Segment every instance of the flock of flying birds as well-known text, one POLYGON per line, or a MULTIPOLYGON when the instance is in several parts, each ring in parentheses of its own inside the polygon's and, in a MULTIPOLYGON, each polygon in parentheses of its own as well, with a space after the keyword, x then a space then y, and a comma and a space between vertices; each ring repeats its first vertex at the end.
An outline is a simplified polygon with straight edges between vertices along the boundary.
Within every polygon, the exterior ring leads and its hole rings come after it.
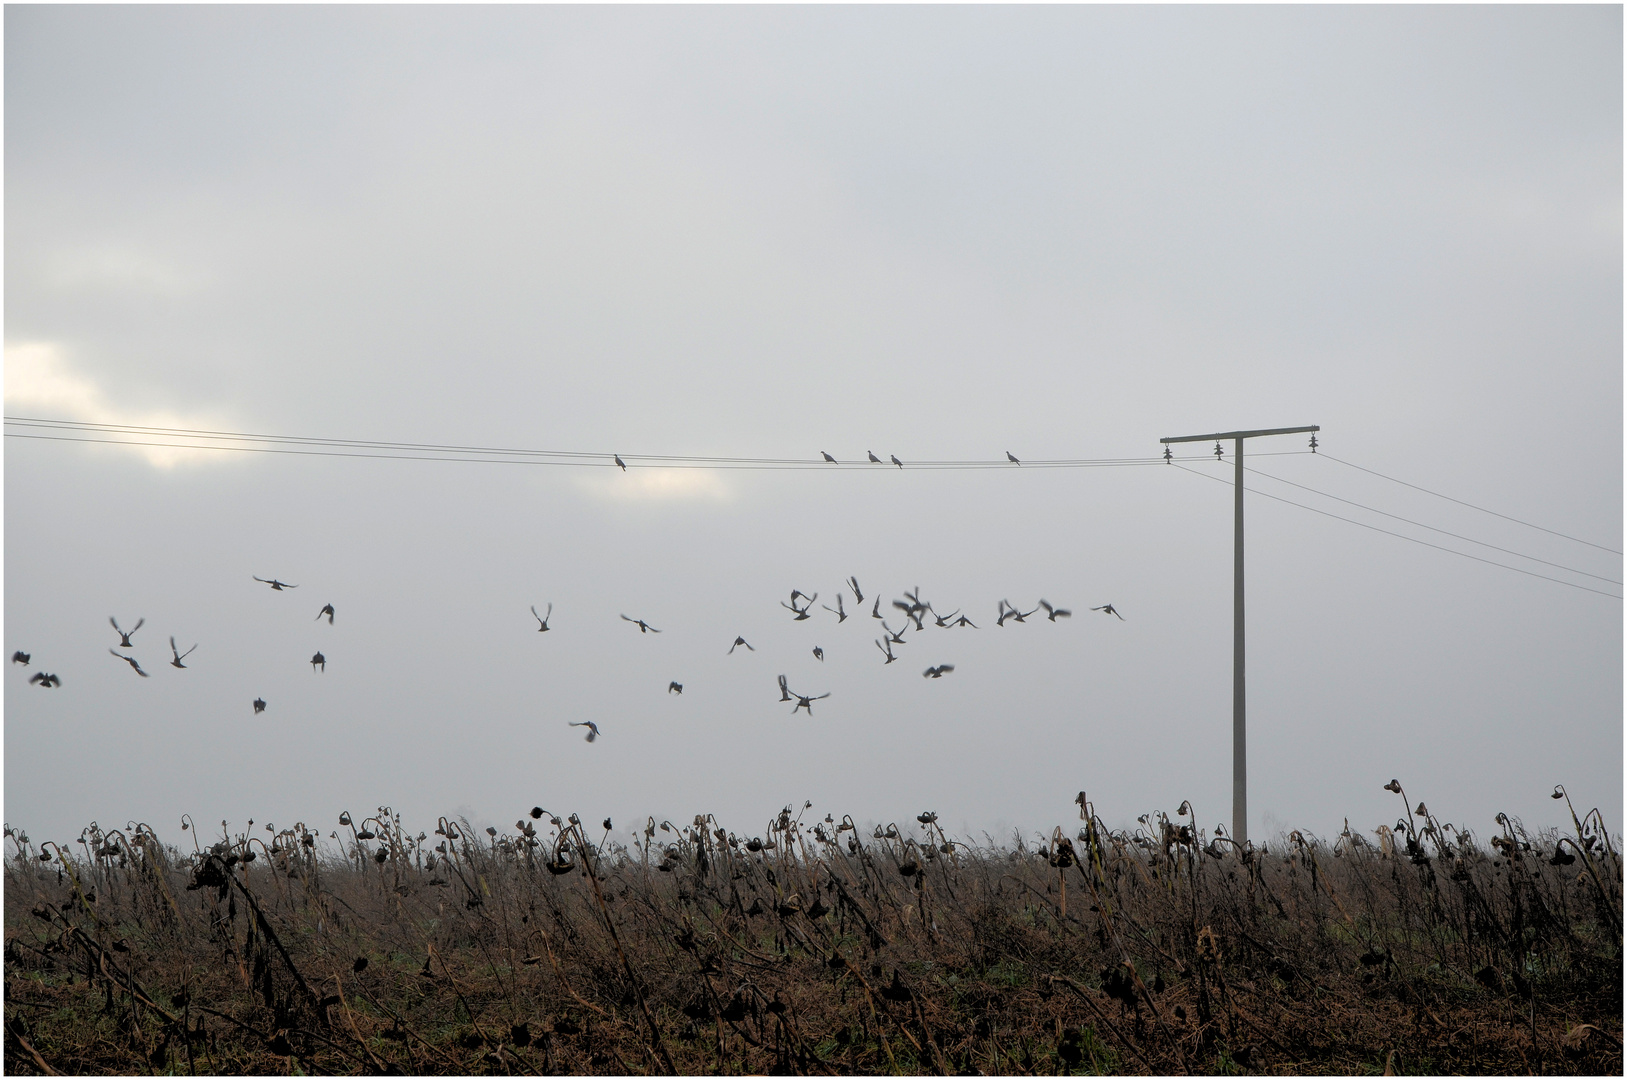
MULTIPOLYGON (((135 647, 132 639, 145 623, 144 616, 128 631, 122 630, 114 616, 108 620, 120 639, 120 648, 132 651, 135 647)), ((172 654, 170 665, 178 669, 184 669, 188 666, 183 661, 199 647, 196 643, 184 652, 179 651, 175 638, 172 634, 168 639, 172 654)), ((36 671, 28 680, 30 684, 48 688, 60 687, 63 681, 54 673, 36 671)), ((109 653, 128 664, 141 678, 150 677, 134 655, 127 655, 110 646, 109 653)), ((276 579, 262 579, 252 574, 253 580, 267 584, 276 592, 299 587, 276 579)), ((327 602, 315 617, 319 622, 325 615, 330 625, 334 623, 335 608, 327 602)), ((319 650, 310 660, 313 670, 325 672, 326 658, 319 650)), ((32 662, 32 654, 19 650, 12 655, 12 662, 27 665, 32 662)), ((266 711, 267 704, 263 698, 257 697, 252 703, 254 714, 266 711)))
MULTIPOLYGON (((959 609, 947 614, 938 612, 929 601, 921 600, 919 586, 890 604, 904 615, 899 629, 894 630, 880 610, 881 596, 874 597, 870 618, 880 621, 883 636, 874 641, 884 657, 884 667, 899 660, 892 646, 906 644, 904 635, 912 623, 915 631, 923 631, 929 616, 937 628, 980 628, 959 609)), ((995 625, 1002 628, 1008 621, 1022 623, 1042 611, 1049 622, 1072 616, 1072 611, 1042 599, 1028 612, 1002 598, 997 608, 995 625)), ((792 714, 805 709, 811 717, 812 702, 831 697, 831 692, 806 696, 790 690, 786 674, 777 676, 781 702, 794 702, 792 714)), ((793 621, 808 621, 819 593, 807 594, 793 588, 788 601, 780 604, 792 613, 793 621)), ((134 650, 133 637, 146 621, 141 617, 129 631, 122 630, 114 616, 109 621, 120 640, 120 648, 134 650)), ((180 670, 188 667, 183 661, 198 648, 197 644, 181 653, 173 635, 168 638, 172 654, 170 665, 180 670)), ((49 689, 63 685, 57 674, 36 670, 28 682, 49 689)), ((835 593, 836 606, 819 605, 842 622, 852 616, 845 608, 843 591, 835 593)), ((109 654, 127 663, 141 678, 150 677, 136 658, 109 647, 109 654)), ((545 614, 530 606, 540 632, 549 632, 554 604, 549 603, 545 614)), ((641 634, 663 632, 643 619, 622 614, 619 618, 636 626, 641 634)), ((938 679, 955 670, 953 663, 928 666, 922 677, 938 679)), ((601 731, 595 721, 569 722, 569 726, 587 728, 586 742, 593 743, 601 731)), ((852 591, 860 612, 865 597, 855 576, 843 583, 852 591)), ((266 584, 276 592, 299 586, 253 575, 253 580, 266 584)), ((757 651, 743 636, 736 636, 726 655, 731 655, 739 648, 757 651)), ((318 650, 309 661, 314 672, 325 672, 326 657, 318 650)), ((336 612, 332 603, 325 604, 315 617, 318 622, 325 616, 331 626, 336 612)), ((1113 604, 1109 603, 1089 609, 1124 620, 1113 604)), ((13 653, 12 662, 28 665, 33 661, 29 653, 19 650, 13 653)), ((251 704, 256 715, 266 710, 267 702, 258 696, 251 704)), ((670 681, 667 693, 683 695, 683 683, 670 681)), ((811 653, 823 663, 823 647, 815 645, 811 653)))
MULTIPOLYGON (((904 613, 900 628, 894 631, 881 611, 881 596, 874 597, 870 618, 880 621, 883 636, 874 641, 884 657, 884 667, 899 660, 892 646, 905 644, 905 633, 913 623, 915 631, 923 631, 929 616, 938 628, 978 628, 977 624, 958 609, 946 614, 938 612, 929 601, 922 601, 919 586, 891 602, 891 607, 904 613)), ((1072 616, 1072 611, 1040 599, 1032 610, 1025 611, 1004 598, 998 604, 995 625, 1002 628, 1008 621, 1021 623, 1042 611, 1049 622, 1072 616)), ((779 702, 794 702, 792 714, 805 709, 811 717, 812 702, 831 697, 831 692, 805 696, 789 688, 787 675, 778 675, 779 702)), ((807 594, 793 588, 788 601, 779 602, 792 613, 793 622, 809 620, 819 593, 807 594)), ((819 605, 836 616, 838 624, 852 616, 845 608, 843 591, 835 593, 836 606, 819 605)), ((585 741, 592 743, 602 734, 595 721, 572 721, 568 726, 588 728, 585 741)), ((938 679, 955 670, 953 663, 928 666, 922 677, 938 679)), ((642 619, 622 614, 620 618, 636 626, 642 634, 663 632, 642 619)), ((855 576, 844 583, 854 596, 860 612, 865 597, 855 576)), ((737 635, 725 655, 731 655, 739 648, 757 651, 743 636, 737 635)), ((539 632, 547 631, 553 607, 550 603, 546 617, 531 609, 539 624, 539 632)), ((1109 603, 1089 609, 1124 620, 1113 604, 1109 603)), ((667 693, 682 695, 684 687, 679 681, 671 681, 667 693)), ((817 660, 824 662, 823 647, 815 645, 811 651, 817 660)))

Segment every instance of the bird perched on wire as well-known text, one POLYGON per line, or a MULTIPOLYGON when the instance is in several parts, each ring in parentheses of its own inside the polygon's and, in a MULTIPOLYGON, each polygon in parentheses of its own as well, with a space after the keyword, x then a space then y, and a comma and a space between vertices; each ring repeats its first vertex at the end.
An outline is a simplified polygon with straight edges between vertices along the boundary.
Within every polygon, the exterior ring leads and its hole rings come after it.
POLYGON ((923 677, 938 679, 945 674, 954 670, 954 665, 947 664, 930 667, 923 672, 923 677))
POLYGON ((144 623, 144 617, 139 619, 135 625, 128 633, 120 629, 115 619, 110 616, 110 623, 121 638, 121 648, 133 648, 131 638, 135 632, 139 630, 144 623))
POLYGON ((880 459, 871 451, 867 451, 868 460, 872 463, 882 463, 880 459))
POLYGON ((1058 608, 1054 607, 1044 599, 1039 599, 1039 606, 1046 611, 1048 620, 1053 622, 1060 618, 1071 617, 1072 612, 1068 609, 1058 608))
POLYGON ((637 625, 642 633, 651 632, 660 633, 661 631, 649 625, 643 619, 633 619, 621 613, 621 618, 637 625))
POLYGON ((1101 611, 1107 614, 1116 616, 1122 621, 1123 617, 1114 607, 1111 603, 1090 609, 1093 611, 1101 611))
POLYGON ((823 662, 824 654, 822 647, 816 646, 812 649, 813 656, 820 661, 823 662))
POLYGON ((321 671, 325 673, 325 656, 319 651, 313 655, 310 662, 313 667, 314 674, 320 666, 321 671))
POLYGON ((199 646, 196 644, 184 653, 179 653, 175 640, 172 635, 169 640, 171 645, 173 658, 170 665, 183 670, 186 666, 181 661, 199 646))
POLYGON ((255 715, 265 711, 267 704, 262 698, 257 698, 252 702, 255 715))
POLYGON ((276 579, 261 579, 256 576, 252 575, 253 579, 259 582, 268 584, 274 591, 280 591, 284 589, 288 589, 297 588, 297 585, 282 582, 276 579))
POLYGON ((538 632, 545 632, 549 630, 548 621, 551 616, 552 605, 550 601, 548 605, 548 614, 546 617, 538 614, 535 609, 535 605, 531 605, 531 610, 534 616, 539 622, 538 632))
MULTIPOLYGON (((617 454, 613 454, 614 463, 624 471, 627 471, 627 466, 623 460, 617 454)), ((592 741, 591 738, 587 741, 592 741)))
POLYGON ((316 617, 315 621, 319 621, 325 615, 333 626, 335 611, 334 607, 330 602, 321 609, 316 617))
POLYGON ((749 644, 742 636, 737 636, 726 655, 732 655, 736 648, 740 646, 744 646, 751 651, 756 651, 754 647, 749 644))
POLYGON ((890 461, 902 470, 902 462, 894 455, 890 455, 890 461))
POLYGON ((837 593, 837 607, 833 609, 828 605, 821 605, 823 609, 837 614, 839 623, 843 621, 848 617, 843 607, 843 600, 841 592, 837 593))
POLYGON ((21 651, 17 651, 13 653, 12 662, 26 665, 31 662, 31 655, 21 651))
POLYGON ((884 665, 893 663, 897 658, 893 653, 891 649, 892 640, 888 638, 885 642, 881 639, 876 639, 875 644, 884 652, 885 658, 884 665))
POLYGON ((1006 455, 1009 461, 1020 466, 1023 463, 1008 450, 1006 451, 1006 455))
POLYGON ((822 456, 825 462, 832 463, 838 463, 837 460, 826 452, 822 451, 822 456))
POLYGON ((683 684, 675 681, 669 682, 668 693, 670 694, 675 693, 681 696, 683 692, 683 684))
POLYGON ((40 685, 44 688, 52 688, 61 686, 61 681, 57 675, 43 672, 36 672, 29 680, 29 684, 36 684, 40 685))
POLYGON ((142 670, 136 659, 132 656, 125 656, 110 648, 109 650, 110 654, 130 664, 137 674, 143 677, 149 677, 148 673, 142 670))
POLYGON ((585 737, 586 742, 591 743, 596 740, 600 733, 596 723, 591 721, 585 722, 569 722, 569 726, 583 726, 590 729, 585 737))

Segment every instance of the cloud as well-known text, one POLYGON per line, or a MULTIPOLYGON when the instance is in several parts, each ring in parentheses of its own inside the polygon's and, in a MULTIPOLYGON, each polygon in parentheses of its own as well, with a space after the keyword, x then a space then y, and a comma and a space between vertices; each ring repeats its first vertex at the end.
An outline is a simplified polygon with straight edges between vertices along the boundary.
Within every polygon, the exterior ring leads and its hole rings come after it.
POLYGON ((594 470, 577 478, 578 486, 595 497, 618 502, 703 501, 727 502, 733 495, 717 471, 711 469, 671 467, 644 468, 636 467, 628 470, 594 470))
MULTIPOLYGON (((110 403, 101 387, 92 379, 73 371, 58 344, 38 341, 4 345, 4 400, 6 414, 103 424, 151 428, 224 430, 227 426, 223 421, 162 411, 139 411, 120 408, 110 403)), ((190 445, 117 446, 116 451, 136 452, 157 468, 168 469, 178 465, 231 460, 235 455, 197 449, 190 445)), ((146 443, 167 443, 172 440, 160 433, 110 433, 106 434, 38 431, 30 433, 109 440, 118 439, 146 443)))
POLYGON ((67 289, 89 288, 136 292, 165 297, 180 297, 195 291, 205 283, 196 274, 189 274, 163 261, 127 248, 112 246, 71 250, 60 250, 48 256, 45 262, 43 278, 47 285, 67 289))

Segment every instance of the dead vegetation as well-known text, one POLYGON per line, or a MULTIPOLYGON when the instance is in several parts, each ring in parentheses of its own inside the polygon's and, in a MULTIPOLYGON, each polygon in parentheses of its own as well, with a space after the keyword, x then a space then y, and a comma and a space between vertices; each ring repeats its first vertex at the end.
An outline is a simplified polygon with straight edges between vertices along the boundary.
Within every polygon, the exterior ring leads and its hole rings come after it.
POLYGON ((1531 833, 1502 815, 1488 841, 1416 807, 1369 839, 1349 829, 1331 841, 1296 832, 1255 851, 1199 829, 1192 808, 1143 817, 1134 831, 1109 831, 1081 792, 1075 833, 977 846, 948 837, 931 814, 862 832, 850 821, 782 811, 758 834, 737 837, 703 814, 684 826, 650 820, 631 848, 538 806, 501 833, 442 818, 433 834, 409 834, 388 807, 323 839, 307 825, 254 827, 209 843, 186 821, 189 854, 164 845, 147 825, 88 830, 71 849, 6 828, 5 1065, 11 1073, 804 1073, 1622 1073, 1622 860, 1597 811, 1572 819, 1573 830, 1531 833))

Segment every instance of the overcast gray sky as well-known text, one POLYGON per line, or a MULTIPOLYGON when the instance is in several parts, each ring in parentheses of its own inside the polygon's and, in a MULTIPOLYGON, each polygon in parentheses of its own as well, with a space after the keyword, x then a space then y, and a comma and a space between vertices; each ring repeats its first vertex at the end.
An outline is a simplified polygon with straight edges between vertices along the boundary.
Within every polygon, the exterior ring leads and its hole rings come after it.
MULTIPOLYGON (((322 823, 387 803, 418 828, 455 811, 505 827, 533 803, 626 827, 703 812, 750 833, 789 803, 885 823, 931 809, 965 834, 1065 824, 1082 787, 1115 824, 1191 799, 1205 827, 1230 819, 1232 489, 1169 466, 926 470, 926 460, 1155 458, 1161 436, 1319 423, 1324 453, 1261 458, 1249 487, 1573 584, 1543 581, 1250 495, 1248 509, 1251 831, 1369 829, 1398 815, 1391 776, 1442 818, 1488 832, 1498 810, 1557 825, 1556 781, 1619 828, 1623 789, 1621 557, 1389 483, 1345 461, 1614 550, 1622 548, 1622 15, 1620 7, 8 7, 5 12, 5 405, 9 417, 636 455, 904 460, 906 468, 759 470, 387 461, 5 441, 5 648, 33 654, 5 679, 5 820, 44 840, 137 818, 178 842, 178 819, 322 823), (910 633, 886 666, 867 610, 841 623, 825 610, 849 574, 885 608, 907 588, 980 627, 910 633), (995 627, 998 602, 1071 607, 1072 619, 995 627), (1546 561, 1540 564, 1331 501, 1318 491, 1546 561), (819 700, 810 719, 777 700, 779 674, 819 700), (146 680, 107 653, 129 625, 146 680), (820 596, 806 622, 779 606, 793 588, 820 596), (553 603, 552 631, 539 635, 528 608, 553 603), (168 637, 197 652, 170 668, 168 637)), ((1250 452, 1305 450, 1298 435, 1251 443, 1250 452)))

